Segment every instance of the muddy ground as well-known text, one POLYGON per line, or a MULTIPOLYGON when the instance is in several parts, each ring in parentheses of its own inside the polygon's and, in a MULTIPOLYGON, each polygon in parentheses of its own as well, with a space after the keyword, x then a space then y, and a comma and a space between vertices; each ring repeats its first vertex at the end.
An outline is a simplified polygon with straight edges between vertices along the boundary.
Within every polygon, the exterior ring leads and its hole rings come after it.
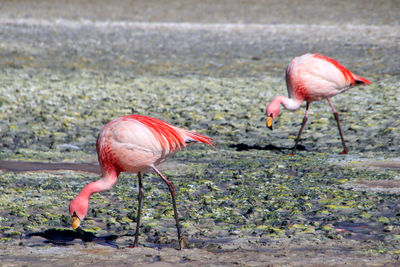
POLYGON ((2 1, 0 8, 0 266, 69 266, 73 265, 184 266, 395 266, 399 264, 400 246, 400 133, 399 92, 400 48, 399 1, 167 1, 118 1, 44 1, 2 1), (85 184, 99 178, 95 149, 97 133, 111 118, 133 113, 157 117, 178 126, 198 131, 215 139, 215 148, 196 145, 178 153, 160 168, 177 188, 178 209, 189 248, 179 252, 168 190, 154 173, 145 174, 145 201, 139 248, 131 249, 135 231, 137 184, 135 174, 123 174, 112 190, 92 196, 89 213, 79 232, 71 231, 67 205, 85 184), (265 128, 264 110, 267 102, 277 95, 286 93, 284 71, 291 58, 307 52, 318 52, 337 59, 355 73, 371 80, 372 85, 355 88, 331 99, 339 113, 349 149, 349 155, 339 155, 341 145, 334 119, 326 101, 312 104, 308 123, 297 156, 289 156, 289 149, 293 144, 305 110, 282 112, 272 132, 265 128))

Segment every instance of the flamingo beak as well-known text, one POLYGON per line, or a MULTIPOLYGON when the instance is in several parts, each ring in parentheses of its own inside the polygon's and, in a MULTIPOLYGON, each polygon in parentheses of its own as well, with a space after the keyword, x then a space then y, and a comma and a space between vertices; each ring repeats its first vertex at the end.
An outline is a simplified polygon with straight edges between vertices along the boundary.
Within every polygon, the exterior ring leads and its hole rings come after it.
POLYGON ((71 224, 73 229, 76 230, 80 225, 81 220, 79 218, 75 213, 71 218, 71 224))
POLYGON ((271 130, 273 130, 272 125, 273 120, 272 116, 268 116, 266 119, 266 126, 271 130))

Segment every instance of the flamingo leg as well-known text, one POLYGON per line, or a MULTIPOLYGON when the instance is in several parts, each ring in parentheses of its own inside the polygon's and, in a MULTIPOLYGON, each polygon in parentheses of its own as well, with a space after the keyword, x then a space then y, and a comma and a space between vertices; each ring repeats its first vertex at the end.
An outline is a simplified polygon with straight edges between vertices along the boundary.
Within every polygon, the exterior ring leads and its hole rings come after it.
POLYGON ((133 247, 138 247, 139 231, 141 214, 142 210, 144 194, 143 190, 143 186, 142 181, 141 172, 138 172, 138 185, 139 189, 138 198, 138 209, 137 218, 136 222, 137 222, 135 235, 135 239, 133 247))
POLYGON ((308 101, 306 104, 306 109, 302 124, 301 128, 300 129, 296 140, 295 143, 294 147, 293 147, 291 155, 294 155, 299 141, 303 130, 308 119, 309 103, 308 101))
POLYGON ((169 189, 171 195, 174 212, 174 216, 175 218, 177 231, 180 248, 181 249, 187 247, 187 242, 186 238, 182 238, 181 233, 181 229, 180 227, 178 214, 176 206, 175 194, 175 190, 173 184, 165 177, 163 175, 155 166, 152 166, 153 169, 167 185, 169 189))
POLYGON ((330 106, 333 111, 335 119, 337 123, 338 128, 342 143, 343 147, 343 151, 339 154, 347 154, 348 152, 347 146, 346 146, 345 142, 341 128, 339 118, 338 112, 335 109, 329 98, 327 98, 328 102, 330 106))

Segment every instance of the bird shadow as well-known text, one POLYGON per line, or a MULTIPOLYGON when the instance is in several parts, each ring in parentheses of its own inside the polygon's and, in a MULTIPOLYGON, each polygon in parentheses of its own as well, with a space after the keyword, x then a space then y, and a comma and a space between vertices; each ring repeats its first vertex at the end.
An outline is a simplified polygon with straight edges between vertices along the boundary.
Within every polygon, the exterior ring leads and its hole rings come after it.
MULTIPOLYGON (((266 146, 261 146, 257 144, 253 145, 248 145, 243 143, 239 143, 237 144, 232 144, 228 146, 231 148, 235 148, 237 152, 238 151, 260 150, 275 151, 283 152, 284 151, 292 150, 294 148, 292 147, 281 147, 270 144, 264 145, 266 146)), ((298 144, 296 150, 299 151, 307 151, 306 147, 300 144, 298 144)))
POLYGON ((102 245, 116 247, 115 240, 119 237, 116 235, 101 236, 97 237, 94 233, 85 231, 79 228, 74 231, 65 229, 49 229, 42 232, 36 232, 27 234, 25 238, 30 238, 34 236, 38 236, 46 239, 45 243, 51 243, 57 245, 71 245, 75 239, 79 239, 85 242, 93 242, 102 245))

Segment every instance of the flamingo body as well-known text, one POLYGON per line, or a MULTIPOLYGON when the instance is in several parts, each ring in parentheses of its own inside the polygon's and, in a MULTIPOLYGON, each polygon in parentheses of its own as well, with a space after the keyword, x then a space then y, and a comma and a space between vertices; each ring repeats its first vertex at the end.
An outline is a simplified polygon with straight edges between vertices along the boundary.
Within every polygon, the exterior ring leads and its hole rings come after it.
POLYGON ((286 71, 286 79, 289 97, 298 100, 304 100, 308 102, 317 101, 339 94, 354 86, 357 82, 370 83, 369 81, 352 73, 338 62, 335 60, 319 54, 306 54, 296 58, 291 62, 286 71))
MULTIPOLYGON (((104 191, 109 189, 117 182, 118 176, 121 172, 125 172, 138 173, 139 181, 139 209, 141 209, 141 199, 143 197, 141 177, 141 173, 151 168, 159 174, 162 179, 166 182, 171 192, 174 204, 174 211, 177 219, 177 214, 175 206, 175 192, 173 186, 158 170, 156 166, 165 160, 175 152, 188 145, 195 142, 205 143, 211 145, 212 139, 194 132, 175 127, 161 120, 150 117, 138 115, 130 115, 117 118, 105 125, 98 135, 96 146, 97 150, 98 158, 102 171, 102 177, 97 181, 90 183, 83 188, 76 198, 72 200, 69 207, 69 211, 72 217, 72 225, 75 230, 87 214, 89 203, 89 199, 91 194, 104 191)), ((180 239, 180 233, 179 226, 177 221, 178 235, 180 239)), ((140 212, 138 212, 138 223, 140 220, 140 212)), ((134 242, 137 247, 137 235, 134 242)))
POLYGON ((297 110, 305 100, 307 104, 306 113, 293 152, 294 153, 302 131, 307 120, 308 110, 310 103, 314 101, 319 101, 323 99, 327 99, 335 115, 344 148, 344 152, 347 153, 347 149, 344 142, 337 113, 329 99, 329 98, 345 91, 359 84, 370 84, 370 81, 362 77, 356 75, 343 66, 338 61, 320 54, 307 54, 294 58, 287 68, 286 73, 286 81, 289 98, 282 96, 278 96, 271 101, 266 110, 267 118, 267 126, 272 130, 272 120, 277 117, 280 111, 280 104, 289 110, 297 110))
POLYGON ((98 137, 97 146, 98 159, 103 170, 114 169, 118 172, 130 172, 134 173, 146 171, 152 165, 157 165, 164 161, 176 151, 192 142, 198 142, 209 143, 210 139, 193 132, 175 127, 161 120, 155 118, 138 115, 130 115, 115 119, 108 123, 101 131, 98 137))

